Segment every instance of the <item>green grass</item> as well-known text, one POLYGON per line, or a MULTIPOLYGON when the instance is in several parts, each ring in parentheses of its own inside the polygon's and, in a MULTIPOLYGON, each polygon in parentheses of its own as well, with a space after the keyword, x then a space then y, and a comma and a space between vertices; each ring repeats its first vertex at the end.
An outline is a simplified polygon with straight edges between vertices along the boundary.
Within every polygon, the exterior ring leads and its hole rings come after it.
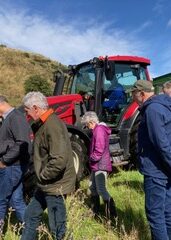
MULTIPOLYGON (((138 172, 134 171, 126 172, 122 171, 115 174, 110 175, 108 182, 108 188, 110 193, 115 200, 118 214, 118 218, 115 226, 111 226, 106 220, 102 214, 100 215, 98 220, 94 219, 93 213, 88 206, 89 205, 88 184, 88 178, 82 181, 80 189, 72 196, 67 197, 68 223, 68 229, 66 239, 72 235, 75 240, 139 240, 146 240, 150 239, 149 230, 145 215, 144 208, 144 196, 142 186, 142 176, 138 172)), ((5 240, 19 240, 19 236, 16 235, 18 230, 13 222, 13 224, 8 223, 8 230, 5 235, 5 240)), ((46 225, 42 225, 39 230, 39 235, 38 239, 52 239, 49 234, 48 228, 46 225)), ((47 215, 46 212, 43 219, 44 223, 47 223, 47 215)), ((103 203, 101 200, 102 210, 103 214, 103 203)))

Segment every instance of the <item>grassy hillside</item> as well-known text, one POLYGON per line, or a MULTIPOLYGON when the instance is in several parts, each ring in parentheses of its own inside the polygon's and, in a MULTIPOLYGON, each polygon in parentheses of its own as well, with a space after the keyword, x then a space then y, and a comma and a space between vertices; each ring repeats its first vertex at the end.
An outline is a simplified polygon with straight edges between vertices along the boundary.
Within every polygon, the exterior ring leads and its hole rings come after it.
MULTIPOLYGON (((134 171, 126 172, 123 171, 116 174, 110 175, 108 183, 108 188, 111 194, 115 200, 118 214, 118 218, 116 223, 113 227, 106 221, 103 215, 103 210, 102 211, 99 220, 95 220, 92 212, 89 207, 89 197, 87 192, 88 186, 88 180, 86 179, 83 181, 80 188, 74 196, 69 196, 67 199, 68 221, 68 228, 67 235, 65 239, 66 240, 72 239, 68 236, 73 236, 73 240, 150 240, 150 233, 148 225, 146 220, 144 208, 144 195, 142 187, 142 176, 138 172, 134 171)), ((8 223, 8 230, 5 236, 4 240, 19 240, 20 235, 14 220, 13 225, 8 223)), ((45 212, 44 216, 43 223, 39 229, 39 235, 38 239, 52 240, 48 230, 47 219, 47 215, 45 212)), ((101 201, 102 209, 103 209, 103 204, 101 201)))
POLYGON ((12 104, 19 105, 24 94, 24 90, 23 85, 25 81, 29 76, 37 74, 47 79, 51 84, 53 89, 53 72, 58 69, 64 69, 65 66, 58 62, 49 59, 44 57, 44 56, 27 52, 20 51, 15 49, 7 48, 6 46, 0 45, 0 94, 6 95, 12 104))

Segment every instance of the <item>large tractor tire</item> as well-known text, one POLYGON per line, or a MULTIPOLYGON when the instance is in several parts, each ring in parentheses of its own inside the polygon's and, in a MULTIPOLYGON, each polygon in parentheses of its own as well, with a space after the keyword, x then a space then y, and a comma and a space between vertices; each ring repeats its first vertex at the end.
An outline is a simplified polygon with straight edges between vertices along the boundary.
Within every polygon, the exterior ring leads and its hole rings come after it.
POLYGON ((74 162, 75 172, 76 170, 77 182, 79 182, 84 177, 89 174, 88 161, 87 149, 83 140, 77 135, 72 134, 70 138, 73 154, 74 162))
POLYGON ((135 121, 131 131, 130 134, 130 155, 129 168, 133 169, 137 169, 138 165, 138 128, 140 121, 140 115, 138 115, 135 121))

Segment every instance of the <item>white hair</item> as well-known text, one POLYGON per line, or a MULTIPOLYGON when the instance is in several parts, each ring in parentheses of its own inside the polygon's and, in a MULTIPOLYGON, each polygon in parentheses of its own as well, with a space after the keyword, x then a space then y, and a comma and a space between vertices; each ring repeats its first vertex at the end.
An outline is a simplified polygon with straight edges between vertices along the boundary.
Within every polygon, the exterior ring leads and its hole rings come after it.
POLYGON ((81 123, 84 124, 88 124, 90 122, 99 123, 99 120, 97 114, 93 111, 87 111, 83 116, 81 120, 81 123))
POLYGON ((28 107, 29 108, 33 108, 31 107, 36 106, 40 108, 45 110, 48 109, 48 103, 46 98, 41 92, 37 92, 33 91, 28 93, 24 96, 23 101, 24 106, 28 107))

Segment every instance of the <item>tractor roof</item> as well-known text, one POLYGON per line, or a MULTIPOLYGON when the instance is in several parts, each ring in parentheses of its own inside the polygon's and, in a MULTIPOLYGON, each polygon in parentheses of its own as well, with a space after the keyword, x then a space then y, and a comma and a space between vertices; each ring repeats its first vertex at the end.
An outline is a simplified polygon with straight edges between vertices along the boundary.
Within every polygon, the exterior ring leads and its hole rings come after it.
MULTIPOLYGON (((140 63, 144 63, 148 65, 150 65, 150 60, 147 58, 140 57, 136 56, 123 56, 118 55, 114 56, 107 56, 108 61, 109 60, 114 61, 120 61, 133 62, 140 63)), ((102 56, 100 56, 99 59, 104 60, 106 57, 102 56)))

